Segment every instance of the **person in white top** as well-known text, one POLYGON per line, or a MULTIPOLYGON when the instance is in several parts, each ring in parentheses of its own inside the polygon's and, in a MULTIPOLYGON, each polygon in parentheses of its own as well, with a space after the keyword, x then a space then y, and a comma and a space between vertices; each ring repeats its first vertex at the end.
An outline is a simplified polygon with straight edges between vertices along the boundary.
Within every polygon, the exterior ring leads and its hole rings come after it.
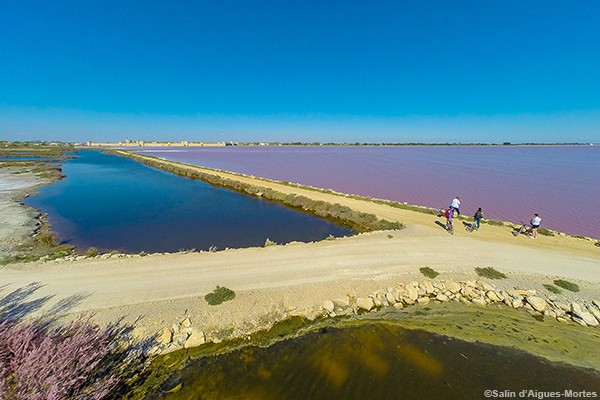
POLYGON ((456 214, 460 215, 460 209, 459 211, 460 203, 460 199, 458 196, 453 199, 449 208, 453 209, 458 213, 456 214))
POLYGON ((536 238, 538 229, 541 223, 541 219, 539 216, 539 214, 535 213, 534 216, 530 222, 531 230, 531 238, 536 238))

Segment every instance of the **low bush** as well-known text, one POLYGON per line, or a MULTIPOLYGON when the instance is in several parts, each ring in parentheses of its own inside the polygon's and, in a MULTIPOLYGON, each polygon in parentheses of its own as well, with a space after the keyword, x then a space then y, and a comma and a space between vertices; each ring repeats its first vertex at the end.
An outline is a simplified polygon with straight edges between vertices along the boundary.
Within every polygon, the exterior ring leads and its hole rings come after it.
POLYGON ((423 275, 431 279, 432 279, 436 278, 439 274, 438 272, 433 269, 429 267, 421 267, 419 270, 423 275))
POLYGON ((54 246, 57 244, 57 240, 55 236, 52 232, 46 231, 39 233, 35 238, 36 241, 41 244, 49 246, 54 246))
POLYGON ((264 244, 264 247, 268 247, 270 246, 277 245, 277 243, 273 241, 268 238, 267 238, 264 244))
POLYGON ((543 284, 543 287, 552 293, 557 294, 561 294, 562 292, 559 288, 551 284, 543 284))
POLYGON ((474 269, 476 270, 475 271, 479 276, 491 279, 504 279, 508 277, 505 274, 498 271, 491 267, 486 267, 482 268, 478 267, 474 269))
POLYGON ((579 292, 580 290, 579 286, 576 284, 563 279, 556 279, 558 280, 554 280, 554 284, 557 286, 570 291, 575 292, 579 292))
POLYGON ((553 231, 546 228, 538 228, 538 232, 540 235, 547 236, 555 236, 555 234, 553 231))
POLYGON ((114 325, 103 328, 91 324, 88 319, 81 318, 67 326, 52 327, 52 324, 42 321, 24 322, 18 323, 5 319, 0 322, 0 397, 4 399, 97 399, 120 398, 135 384, 141 379, 145 364, 144 351, 128 339, 131 328, 114 325))
POLYGON ((496 226, 504 226, 505 224, 504 222, 500 221, 493 220, 487 219, 486 220, 482 220, 481 222, 489 225, 496 226))
POLYGON ((84 255, 87 257, 94 257, 98 255, 98 251, 95 247, 91 247, 87 249, 84 255))
POLYGON ((235 292, 225 287, 217 286, 214 291, 205 295, 205 299, 209 305, 217 305, 230 300, 234 299, 236 295, 235 292))

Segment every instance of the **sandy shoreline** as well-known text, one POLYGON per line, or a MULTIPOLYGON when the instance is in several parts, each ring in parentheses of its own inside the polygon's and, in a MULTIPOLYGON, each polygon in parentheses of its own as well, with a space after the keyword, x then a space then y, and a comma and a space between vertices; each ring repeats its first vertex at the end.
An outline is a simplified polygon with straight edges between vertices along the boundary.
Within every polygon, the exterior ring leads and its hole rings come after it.
MULTIPOLYGON (((314 243, 293 243, 283 246, 227 250, 214 253, 188 253, 126 257, 115 256, 105 259, 64 260, 0 266, 0 278, 3 283, 2 295, 39 281, 41 286, 31 292, 30 300, 51 296, 37 312, 55 312, 58 303, 65 306, 58 312, 73 315, 83 312, 95 312, 98 322, 109 322, 124 318, 126 322, 136 322, 136 332, 142 336, 154 334, 189 317, 195 327, 203 330, 209 339, 226 335, 241 335, 264 327, 292 315, 314 316, 322 312, 322 302, 350 295, 358 297, 367 296, 375 291, 414 281, 420 282, 427 280, 418 271, 421 266, 429 266, 442 274, 435 280, 453 279, 458 280, 479 279, 505 289, 521 288, 534 289, 545 299, 553 296, 541 286, 558 277, 577 282, 582 290, 577 293, 565 292, 557 296, 564 302, 575 301, 587 303, 600 299, 600 249, 591 241, 561 235, 530 240, 525 237, 513 237, 510 228, 483 225, 481 231, 469 234, 460 226, 452 237, 435 223, 441 220, 434 216, 328 193, 323 193, 219 171, 220 176, 315 199, 345 205, 353 209, 374 214, 381 218, 406 223, 406 230, 377 232, 314 243), (219 284, 236 291, 236 299, 217 306, 209 306, 203 298, 219 284), (509 279, 494 281, 477 278, 474 267, 493 267, 507 274, 509 279)), ((9 198, 5 190, 0 196, 9 198)))

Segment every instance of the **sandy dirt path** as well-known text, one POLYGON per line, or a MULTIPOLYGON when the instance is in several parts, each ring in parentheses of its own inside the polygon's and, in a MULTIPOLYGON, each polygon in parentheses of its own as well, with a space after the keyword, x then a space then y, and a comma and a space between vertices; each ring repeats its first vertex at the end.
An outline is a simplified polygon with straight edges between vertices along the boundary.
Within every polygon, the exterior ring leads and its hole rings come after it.
POLYGON ((429 266, 442 273, 441 278, 475 279, 474 267, 493 267, 510 275, 508 280, 498 281, 498 286, 509 288, 517 286, 539 289, 557 276, 577 281, 583 289, 574 299, 600 299, 600 249, 590 241, 563 236, 549 237, 540 236, 537 240, 511 236, 510 228, 484 225, 480 231, 469 235, 461 226, 452 237, 435 223, 442 220, 435 216, 320 192, 219 172, 221 176, 329 202, 336 202, 360 211, 373 213, 383 218, 404 222, 408 228, 399 231, 371 233, 315 243, 294 243, 283 246, 229 250, 212 253, 177 254, 127 258, 93 259, 12 265, 0 267, 3 294, 38 281, 42 285, 31 294, 31 298, 51 297, 38 311, 48 311, 58 304, 63 304, 60 312, 75 313, 95 310, 99 321, 112 321, 124 316, 129 322, 142 315, 138 325, 142 333, 153 333, 188 316, 207 331, 231 327, 238 329, 260 326, 266 315, 277 317, 299 313, 310 314, 326 300, 333 299, 351 292, 363 297, 375 290, 414 280, 423 280, 418 267, 429 266), (233 289, 237 294, 236 299, 218 306, 208 306, 202 297, 218 285, 233 289))

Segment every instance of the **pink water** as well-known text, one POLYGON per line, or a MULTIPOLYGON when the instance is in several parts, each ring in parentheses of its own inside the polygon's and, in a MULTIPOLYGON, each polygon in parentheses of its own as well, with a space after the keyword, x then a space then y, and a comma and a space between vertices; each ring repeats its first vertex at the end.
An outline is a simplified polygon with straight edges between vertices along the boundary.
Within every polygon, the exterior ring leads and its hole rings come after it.
POLYGON ((393 200, 438 208, 447 207, 454 196, 461 197, 461 213, 471 216, 478 207, 482 207, 486 218, 516 222, 529 221, 536 212, 542 217, 542 226, 571 234, 600 238, 600 146, 477 146, 369 147, 294 147, 264 147, 147 149, 143 153, 177 161, 324 188, 329 188, 342 192, 393 200))

